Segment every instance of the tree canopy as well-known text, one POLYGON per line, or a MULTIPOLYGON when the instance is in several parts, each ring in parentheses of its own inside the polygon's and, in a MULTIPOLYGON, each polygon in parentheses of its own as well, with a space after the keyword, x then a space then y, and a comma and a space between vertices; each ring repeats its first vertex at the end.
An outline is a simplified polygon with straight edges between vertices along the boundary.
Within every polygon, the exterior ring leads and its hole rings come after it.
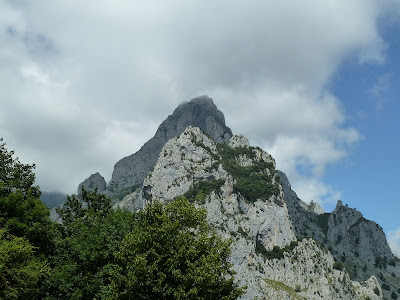
POLYGON ((114 266, 110 284, 102 295, 110 299, 235 299, 243 293, 243 289, 238 287, 233 278, 233 272, 229 261, 231 240, 224 240, 211 229, 206 221, 206 211, 190 204, 186 198, 181 197, 165 205, 158 201, 149 204, 144 211, 139 212, 136 217, 137 223, 132 232, 127 235, 123 241, 120 249, 116 255, 116 266, 114 266))
POLYGON ((51 273, 44 286, 45 299, 91 299, 98 298, 99 290, 109 282, 110 275, 108 269, 114 261, 114 255, 117 251, 123 239, 132 229, 134 221, 132 212, 111 209, 110 199, 103 194, 99 194, 95 191, 91 192, 83 189, 81 199, 74 196, 68 196, 68 200, 58 211, 63 221, 58 228, 59 234, 56 241, 56 254, 50 258, 51 273))
POLYGON ((38 248, 35 250, 40 253, 50 253, 54 248, 52 243, 54 231, 54 224, 51 222, 49 209, 44 205, 40 199, 40 191, 38 186, 33 186, 35 178, 35 174, 33 173, 34 165, 28 165, 20 163, 18 159, 13 157, 15 151, 10 151, 6 148, 6 144, 0 138, 0 226, 6 229, 9 233, 18 237, 26 237, 32 245, 38 248))
POLYGON ((106 195, 83 190, 81 196, 68 196, 65 204, 57 210, 62 220, 61 225, 50 220, 49 209, 41 202, 39 187, 34 185, 35 176, 32 169, 36 166, 21 164, 0 138, 0 299, 201 299, 235 299, 244 293, 235 282, 229 261, 231 241, 222 239, 206 222, 206 211, 196 207, 182 196, 165 205, 157 200, 149 204, 142 212, 132 212, 113 209, 110 200, 106 195))
POLYGON ((0 299, 35 299, 39 292, 40 286, 40 281, 44 279, 47 276, 49 269, 46 262, 40 258, 36 257, 34 253, 34 249, 28 241, 24 238, 14 236, 10 234, 4 229, 0 229, 0 299))
POLYGON ((0 197, 6 196, 12 193, 13 191, 18 190, 22 192, 24 196, 29 194, 35 197, 40 197, 40 192, 38 186, 33 186, 35 179, 35 174, 32 172, 36 165, 22 164, 19 159, 13 157, 15 151, 10 151, 6 148, 6 144, 3 140, 3 138, 0 138, 0 197))

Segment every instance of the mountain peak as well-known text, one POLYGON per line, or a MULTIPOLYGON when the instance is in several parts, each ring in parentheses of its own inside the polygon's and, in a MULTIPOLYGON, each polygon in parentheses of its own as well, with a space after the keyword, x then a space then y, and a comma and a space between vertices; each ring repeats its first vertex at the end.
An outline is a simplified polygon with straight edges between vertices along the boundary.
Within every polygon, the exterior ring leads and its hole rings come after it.
POLYGON ((223 113, 219 110, 210 97, 204 95, 192 99, 179 105, 174 111, 172 115, 170 115, 161 123, 153 137, 137 152, 118 161, 115 165, 108 191, 110 195, 116 198, 120 198, 129 193, 138 185, 142 184, 144 179, 156 162, 159 154, 167 141, 181 134, 189 126, 199 127, 205 132, 210 135, 213 140, 218 143, 224 142, 228 142, 232 136, 232 132, 230 128, 226 126, 223 113))
POLYGON ((169 133, 166 141, 180 134, 189 126, 199 127, 210 135, 216 143, 223 142, 229 142, 229 140, 232 136, 232 132, 230 128, 225 125, 225 118, 223 114, 214 103, 212 98, 205 95, 191 99, 191 100, 180 104, 174 111, 159 127, 156 134, 160 132, 162 135, 165 130, 169 133), (172 128, 176 129, 175 133, 172 129, 172 128))
POLYGON ((213 99, 206 95, 202 95, 194 98, 189 101, 189 103, 193 103, 203 105, 210 105, 215 107, 216 109, 215 103, 214 105, 213 99))

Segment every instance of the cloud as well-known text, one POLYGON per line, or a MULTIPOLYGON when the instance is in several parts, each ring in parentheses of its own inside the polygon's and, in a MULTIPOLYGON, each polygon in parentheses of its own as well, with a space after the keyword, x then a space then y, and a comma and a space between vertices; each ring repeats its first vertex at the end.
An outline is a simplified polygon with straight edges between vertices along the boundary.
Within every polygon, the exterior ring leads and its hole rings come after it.
POLYGON ((232 129, 248 136, 253 144, 258 144, 268 151, 275 159, 277 163, 277 167, 285 172, 291 181, 294 189, 303 200, 308 202, 313 200, 322 204, 336 202, 340 197, 340 193, 321 181, 327 165, 333 164, 346 156, 348 148, 353 146, 361 139, 361 135, 355 128, 345 127, 346 117, 339 100, 328 92, 320 96, 313 96, 301 88, 290 89, 283 87, 271 86, 267 85, 258 89, 255 94, 249 94, 247 89, 239 91, 235 90, 214 91, 210 94, 215 94, 225 107, 231 107, 231 111, 227 118, 228 124, 234 123, 237 127, 232 129), (230 117, 236 121, 231 123, 230 117), (254 118, 258 122, 251 122, 254 118))
POLYGON ((397 229, 392 231, 389 231, 388 234, 388 241, 389 245, 392 250, 393 254, 400 258, 400 228, 397 229))
POLYGON ((60 189, 70 193, 88 175, 99 170, 109 181, 114 163, 120 158, 138 150, 142 144, 154 134, 157 126, 179 103, 201 94, 209 94, 225 114, 228 125, 236 132, 246 134, 251 141, 271 152, 281 169, 286 172, 304 200, 329 201, 339 194, 322 181, 325 167, 339 161, 360 138, 360 133, 347 125, 345 105, 329 91, 329 81, 345 58, 357 57, 360 63, 382 63, 385 59, 385 42, 379 34, 378 25, 397 2, 366 0, 322 2, 308 0, 300 2, 290 1, 201 1, 147 2, 117 0, 112 2, 102 0, 94 2, 48 0, 39 2, 5 1, 0 3, 0 71, 2 106, 0 117, 0 134, 25 162, 37 162, 38 183, 47 189, 60 189))
POLYGON ((387 99, 386 98, 391 87, 392 74, 384 74, 379 76, 378 76, 374 85, 368 90, 368 94, 373 97, 376 101, 376 108, 378 109, 382 109, 387 99))

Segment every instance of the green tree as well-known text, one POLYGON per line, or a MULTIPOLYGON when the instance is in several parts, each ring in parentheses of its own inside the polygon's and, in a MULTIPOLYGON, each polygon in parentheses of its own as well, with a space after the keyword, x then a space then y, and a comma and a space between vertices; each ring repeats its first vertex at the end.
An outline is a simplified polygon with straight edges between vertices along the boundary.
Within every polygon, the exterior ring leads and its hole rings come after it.
POLYGON ((123 240, 121 248, 116 256, 117 264, 113 269, 111 282, 102 293, 103 299, 234 299, 243 294, 243 289, 238 287, 234 280, 231 265, 228 261, 230 254, 230 240, 224 240, 211 229, 206 221, 206 213, 204 209, 197 208, 189 203, 186 198, 181 197, 165 205, 158 201, 149 204, 146 209, 137 215, 137 225, 123 240))
POLYGON ((33 173, 34 165, 28 165, 20 163, 18 159, 13 157, 15 151, 8 151, 4 142, 0 138, 0 226, 6 229, 13 235, 20 237, 26 237, 33 246, 37 247, 36 252, 48 254, 54 249, 52 244, 54 229, 54 225, 50 218, 50 214, 49 209, 40 201, 40 191, 38 186, 33 186, 35 179, 35 174, 33 173))
POLYGON ((49 277, 44 284, 44 299, 95 299, 102 286, 109 283, 109 266, 115 262, 114 255, 120 247, 121 242, 127 233, 131 231, 134 224, 133 213, 125 211, 111 209, 110 199, 102 194, 98 194, 97 191, 91 192, 83 190, 81 200, 75 196, 69 197, 66 203, 58 211, 64 222, 58 228, 58 233, 56 252, 50 261, 52 269, 49 277))
POLYGON ((34 248, 25 238, 15 237, 7 232, 4 228, 0 228, 0 299, 37 299, 39 291, 39 283, 47 276, 49 269, 46 263, 43 259, 39 258, 34 255, 34 248))
POLYGON ((32 172, 36 165, 23 164, 19 162, 18 158, 13 157, 15 151, 9 151, 6 147, 6 143, 3 142, 3 138, 0 138, 0 197, 6 196, 17 190, 21 191, 25 196, 29 194, 35 197, 40 197, 40 192, 38 186, 33 186, 35 179, 35 174, 32 172))

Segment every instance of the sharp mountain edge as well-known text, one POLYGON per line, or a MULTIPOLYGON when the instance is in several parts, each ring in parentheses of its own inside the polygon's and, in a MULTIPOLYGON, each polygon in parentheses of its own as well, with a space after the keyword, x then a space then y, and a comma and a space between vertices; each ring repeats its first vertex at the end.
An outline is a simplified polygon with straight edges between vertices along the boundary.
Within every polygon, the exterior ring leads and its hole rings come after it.
POLYGON ((382 228, 374 222, 365 219, 360 212, 345 205, 340 200, 332 213, 325 213, 317 203, 306 203, 297 197, 284 173, 275 169, 275 161, 269 154, 257 147, 251 147, 243 135, 232 135, 232 131, 225 124, 224 116, 209 97, 201 96, 179 106, 159 127, 155 135, 138 152, 122 159, 115 166, 109 185, 98 172, 92 175, 79 185, 78 196, 82 187, 91 190, 95 188, 113 198, 115 207, 133 210, 143 209, 147 201, 156 198, 164 201, 183 195, 198 205, 206 207, 208 214, 208 222, 224 237, 233 239, 231 261, 236 272, 236 279, 249 287, 243 299, 338 299, 390 299, 393 292, 398 292, 400 288, 400 260, 391 253, 382 228))

